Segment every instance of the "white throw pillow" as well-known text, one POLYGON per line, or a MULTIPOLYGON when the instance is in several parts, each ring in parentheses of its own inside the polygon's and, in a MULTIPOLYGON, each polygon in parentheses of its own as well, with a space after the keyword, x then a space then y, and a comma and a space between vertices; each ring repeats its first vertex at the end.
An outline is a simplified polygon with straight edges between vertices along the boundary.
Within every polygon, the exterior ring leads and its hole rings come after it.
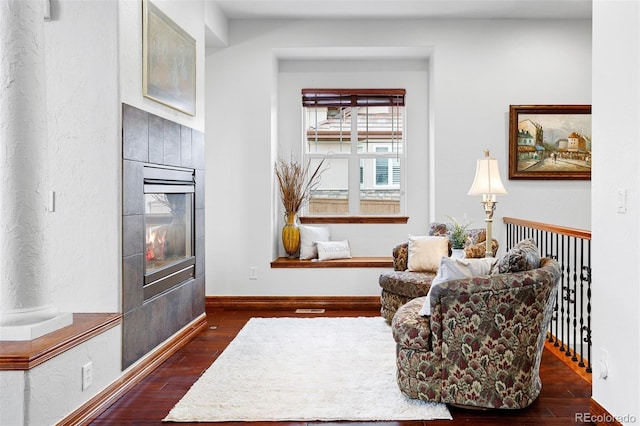
POLYGON ((318 258, 320 261, 325 260, 340 259, 351 258, 349 243, 346 239, 345 241, 337 241, 323 242, 319 241, 316 243, 318 252, 318 258))
POLYGON ((469 278, 477 276, 488 275, 493 265, 496 261, 496 258, 460 259, 456 259, 443 257, 439 266, 438 272, 436 276, 432 281, 431 285, 424 304, 419 313, 422 316, 429 316, 431 312, 430 296, 433 289, 440 284, 451 280, 469 278))
POLYGON ((442 257, 448 256, 448 238, 444 236, 417 236, 409 235, 408 250, 408 270, 415 272, 436 272, 440 263, 442 257))
POLYGON ((320 241, 330 241, 330 231, 328 227, 324 226, 319 226, 299 225, 300 235, 300 252, 299 259, 313 259, 318 257, 316 243, 320 241))

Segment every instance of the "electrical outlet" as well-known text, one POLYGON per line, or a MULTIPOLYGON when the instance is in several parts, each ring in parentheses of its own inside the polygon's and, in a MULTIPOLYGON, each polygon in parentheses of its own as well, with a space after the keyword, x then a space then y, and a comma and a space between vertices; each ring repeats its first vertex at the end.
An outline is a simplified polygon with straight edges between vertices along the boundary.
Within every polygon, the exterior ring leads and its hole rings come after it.
POLYGON ((627 192, 626 188, 622 188, 617 190, 617 212, 620 213, 626 213, 627 209, 627 192))
POLYGON ((253 266, 251 267, 249 267, 249 279, 252 280, 257 280, 258 278, 257 271, 257 267, 253 266))
POLYGON ((605 349, 601 349, 600 360, 600 372, 599 377, 605 381, 608 377, 609 372, 608 369, 609 369, 608 364, 608 353, 605 349))
POLYGON ((82 367, 82 388, 83 392, 85 390, 92 385, 93 380, 92 363, 91 361, 90 361, 82 367))

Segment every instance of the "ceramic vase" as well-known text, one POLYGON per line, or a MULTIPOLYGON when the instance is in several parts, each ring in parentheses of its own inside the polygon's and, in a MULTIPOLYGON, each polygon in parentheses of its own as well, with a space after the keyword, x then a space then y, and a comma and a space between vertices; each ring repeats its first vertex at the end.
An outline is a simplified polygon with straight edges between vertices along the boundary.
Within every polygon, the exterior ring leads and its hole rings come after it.
POLYGON ((465 258, 465 250, 463 249, 459 249, 453 248, 452 251, 451 258, 454 259, 461 259, 465 258))
POLYGON ((282 230, 282 240, 283 246, 285 251, 289 257, 295 257, 299 249, 300 241, 300 233, 297 222, 297 212, 285 212, 285 224, 282 230))

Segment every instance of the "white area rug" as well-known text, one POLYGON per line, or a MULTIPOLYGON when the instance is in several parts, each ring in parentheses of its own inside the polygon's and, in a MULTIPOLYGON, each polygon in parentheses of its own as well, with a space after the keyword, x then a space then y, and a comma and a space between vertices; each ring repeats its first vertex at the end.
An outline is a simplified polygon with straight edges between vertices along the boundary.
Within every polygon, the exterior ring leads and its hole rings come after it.
POLYGON ((446 405, 408 399, 401 394, 395 380, 395 345, 390 328, 381 317, 361 318, 252 318, 226 349, 170 412, 164 421, 186 422, 249 421, 325 421, 348 420, 359 421, 452 419, 446 405))

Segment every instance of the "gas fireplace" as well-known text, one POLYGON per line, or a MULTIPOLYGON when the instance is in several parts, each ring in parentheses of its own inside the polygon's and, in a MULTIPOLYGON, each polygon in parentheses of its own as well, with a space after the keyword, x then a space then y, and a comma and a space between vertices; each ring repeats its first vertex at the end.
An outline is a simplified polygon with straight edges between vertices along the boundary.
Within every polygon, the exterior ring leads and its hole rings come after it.
POLYGON ((188 325, 201 320, 205 312, 205 236, 204 232, 205 194, 205 138, 203 132, 124 103, 122 109, 122 288, 121 296, 122 316, 122 367, 126 369, 188 325))
POLYGON ((195 185, 194 174, 192 170, 146 165, 144 169, 144 225, 145 243, 144 254, 145 270, 143 293, 145 300, 150 298, 194 276, 195 270, 194 235, 194 199, 195 185))

